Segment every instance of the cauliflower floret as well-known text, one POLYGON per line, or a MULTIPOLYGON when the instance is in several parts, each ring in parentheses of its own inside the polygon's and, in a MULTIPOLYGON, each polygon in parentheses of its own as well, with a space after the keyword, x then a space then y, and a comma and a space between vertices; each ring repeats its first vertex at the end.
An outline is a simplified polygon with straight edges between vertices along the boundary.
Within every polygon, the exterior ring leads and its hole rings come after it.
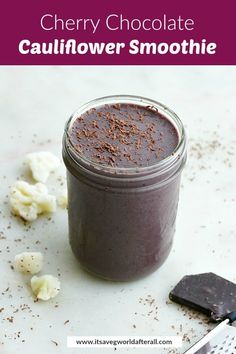
POLYGON ((51 275, 44 275, 40 277, 34 276, 33 276, 31 280, 31 287, 34 294, 36 295, 37 299, 45 300, 45 301, 55 297, 59 292, 60 290, 60 281, 55 277, 51 275))
POLYGON ((32 185, 24 181, 17 181, 12 187, 10 193, 10 203, 12 210, 15 214, 20 216, 24 219, 28 221, 32 221, 36 219, 38 215, 47 212, 56 212, 56 197, 48 194, 48 190, 46 186, 42 183, 38 183, 34 185, 32 185))
POLYGON ((24 252, 15 256, 15 269, 19 271, 19 272, 26 273, 35 274, 41 271, 43 264, 43 257, 42 253, 38 252, 24 252))
POLYGON ((41 152, 38 152, 30 153, 26 155, 25 161, 28 165, 32 173, 34 179, 39 182, 45 183, 49 176, 51 172, 52 172, 57 169, 60 165, 60 161, 56 156, 49 152, 43 152, 45 151, 41 152))
POLYGON ((58 194, 57 201, 58 205, 63 208, 66 209, 68 205, 68 199, 67 190, 65 189, 63 190, 62 191, 59 195, 58 194))

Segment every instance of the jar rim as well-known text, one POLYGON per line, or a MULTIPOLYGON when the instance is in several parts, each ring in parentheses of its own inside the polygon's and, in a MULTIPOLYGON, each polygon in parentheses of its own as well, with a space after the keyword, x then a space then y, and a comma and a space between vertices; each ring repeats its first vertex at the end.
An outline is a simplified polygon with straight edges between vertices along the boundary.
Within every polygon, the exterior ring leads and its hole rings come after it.
POLYGON ((64 132, 67 146, 67 150, 73 160, 77 163, 99 173, 119 176, 120 175, 130 176, 140 174, 148 174, 154 172, 166 170, 184 155, 186 150, 186 134, 184 126, 177 114, 165 105, 155 100, 140 96, 123 94, 119 95, 113 95, 101 97, 91 100, 84 104, 74 111, 66 123, 64 132), (145 106, 150 106, 157 110, 174 125, 178 134, 178 144, 170 155, 163 159, 147 166, 122 167, 103 165, 89 159, 80 154, 71 141, 69 132, 75 120, 82 114, 88 110, 105 104, 114 104, 123 103, 137 104, 145 106))

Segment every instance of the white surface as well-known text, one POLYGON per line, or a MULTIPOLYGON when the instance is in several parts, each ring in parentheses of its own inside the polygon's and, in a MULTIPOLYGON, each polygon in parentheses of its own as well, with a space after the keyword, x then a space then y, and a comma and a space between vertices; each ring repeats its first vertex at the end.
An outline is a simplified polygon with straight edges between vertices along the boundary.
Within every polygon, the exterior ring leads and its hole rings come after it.
MULTIPOLYGON (((0 267, 1 271, 0 294, 0 307, 4 308, 0 314, 0 354, 25 353, 56 353, 60 354, 93 353, 113 353, 114 349, 95 350, 67 349, 66 344, 66 335, 177 335, 184 335, 184 347, 180 350, 144 350, 158 353, 182 353, 190 344, 186 339, 193 343, 212 327, 202 322, 206 318, 194 312, 190 313, 175 304, 167 304, 169 290, 186 274, 212 271, 236 282, 235 265, 236 239, 235 226, 236 171, 235 167, 236 135, 235 103, 236 91, 236 67, 0 67, 0 119, 1 123, 0 174, 1 192, 0 245, 0 267), (62 133, 65 121, 78 106, 95 97, 118 93, 138 94, 159 100, 176 111, 186 125, 189 139, 189 158, 183 176, 174 248, 165 264, 154 274, 142 280, 130 283, 111 283, 94 278, 83 272, 71 252, 68 242, 67 217, 65 210, 59 208, 50 220, 46 217, 41 217, 29 228, 16 218, 11 216, 7 199, 10 185, 21 175, 30 180, 22 163, 25 153, 47 149, 60 157, 62 133), (20 275, 9 267, 16 254, 27 250, 43 252, 45 257, 44 273, 60 275, 62 289, 58 297, 48 302, 33 302, 28 277, 20 275), (151 305, 147 304, 144 299, 149 295, 156 301, 151 305), (13 323, 6 319, 14 316, 13 323), (26 309, 22 310, 22 304, 27 304, 26 309), (19 338, 14 334, 20 330, 19 338), (20 311, 13 313, 20 306, 20 311)), ((51 192, 59 192, 60 182, 57 175, 64 176, 63 168, 49 178, 48 185, 51 192)), ((143 349, 122 349, 115 352, 144 353, 143 349)))

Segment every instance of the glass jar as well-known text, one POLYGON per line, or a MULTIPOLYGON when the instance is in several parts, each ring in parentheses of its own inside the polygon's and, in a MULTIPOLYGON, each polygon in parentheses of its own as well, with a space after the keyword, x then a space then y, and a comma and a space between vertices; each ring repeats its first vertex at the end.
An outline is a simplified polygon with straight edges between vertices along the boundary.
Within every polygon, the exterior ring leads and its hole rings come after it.
POLYGON ((156 270, 166 259, 172 246, 179 195, 180 178, 182 170, 186 160, 186 137, 184 127, 176 114, 161 103, 143 97, 123 95, 117 95, 96 99, 82 106, 71 116, 66 125, 63 140, 63 158, 67 169, 69 234, 70 244, 75 255, 85 269, 99 276, 110 280, 121 281, 131 280, 142 277, 156 270), (156 109, 173 124, 178 134, 178 145, 170 156, 148 167, 122 168, 100 165, 81 156, 70 141, 70 131, 74 121, 82 114, 88 110, 106 104, 117 104, 119 103, 136 104, 143 107, 151 106, 156 109))

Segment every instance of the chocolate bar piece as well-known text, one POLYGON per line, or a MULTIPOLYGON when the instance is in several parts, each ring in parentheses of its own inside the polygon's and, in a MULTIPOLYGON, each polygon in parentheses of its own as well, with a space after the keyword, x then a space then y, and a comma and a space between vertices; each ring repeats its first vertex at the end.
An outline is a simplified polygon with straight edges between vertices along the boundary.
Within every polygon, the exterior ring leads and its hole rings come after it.
POLYGON ((221 321, 229 313, 236 310, 236 284, 225 279, 213 273, 202 273, 204 274, 189 275, 182 278, 181 280, 169 294, 169 298, 174 301, 183 305, 186 305, 210 316, 213 321, 221 321))

